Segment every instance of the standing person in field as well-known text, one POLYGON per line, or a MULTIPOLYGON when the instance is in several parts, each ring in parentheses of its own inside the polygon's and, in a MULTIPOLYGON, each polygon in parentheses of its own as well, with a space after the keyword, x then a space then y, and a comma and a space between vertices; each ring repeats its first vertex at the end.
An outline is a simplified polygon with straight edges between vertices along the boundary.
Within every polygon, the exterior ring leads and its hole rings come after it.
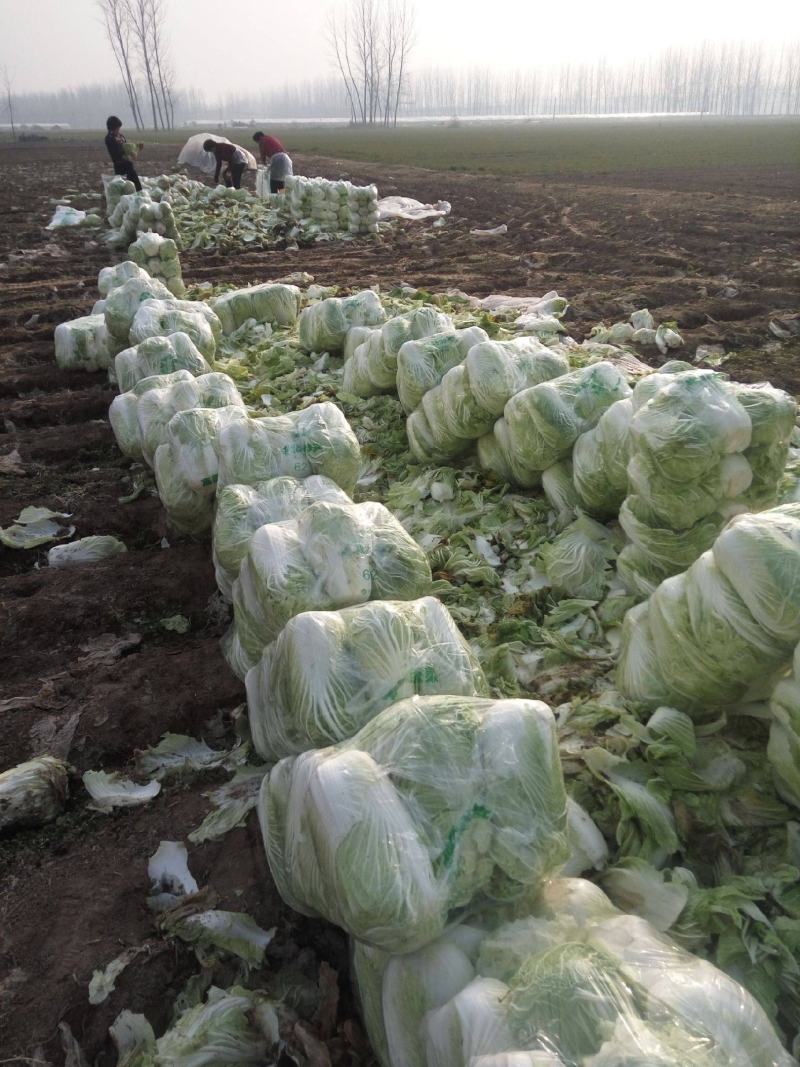
MULTIPOLYGON (((124 176, 133 183, 137 191, 141 191, 142 187, 138 175, 130 157, 130 149, 134 146, 130 146, 121 131, 122 123, 118 117, 112 115, 107 118, 107 133, 105 139, 105 144, 113 164, 115 174, 124 176)), ((140 150, 144 147, 140 142, 136 147, 140 150)))
POLYGON ((285 179, 293 174, 293 166, 292 161, 281 142, 276 138, 259 131, 253 135, 253 139, 258 144, 262 163, 270 162, 270 190, 272 194, 285 190, 285 179))
POLYGON ((203 150, 215 155, 216 165, 214 180, 215 184, 219 182, 220 172, 223 163, 227 164, 223 177, 226 186, 241 189, 242 177, 247 165, 247 158, 243 150, 238 146, 230 143, 216 142, 212 139, 207 139, 203 145, 203 150))

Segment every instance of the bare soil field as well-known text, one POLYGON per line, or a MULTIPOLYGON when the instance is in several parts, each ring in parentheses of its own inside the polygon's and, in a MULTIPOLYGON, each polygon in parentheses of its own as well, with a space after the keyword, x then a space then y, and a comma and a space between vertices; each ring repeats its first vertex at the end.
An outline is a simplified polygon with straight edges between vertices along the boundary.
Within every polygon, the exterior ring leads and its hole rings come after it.
MULTIPOLYGON (((244 701, 243 687, 227 668, 218 647, 227 619, 217 599, 208 545, 183 541, 168 529, 158 501, 147 494, 122 504, 133 491, 129 462, 118 453, 105 413, 115 393, 104 375, 60 371, 54 364, 52 333, 57 323, 88 312, 96 297, 97 271, 117 258, 86 230, 53 235, 44 229, 58 197, 98 189, 106 162, 101 147, 63 144, 0 149, 0 526, 8 525, 27 504, 70 513, 78 535, 115 534, 127 544, 127 554, 90 567, 61 571, 36 568, 46 551, 0 549, 0 771, 45 751, 66 758, 78 776, 88 769, 128 770, 136 753, 172 730, 231 745, 233 712, 244 701), (165 631, 159 620, 178 613, 191 620, 186 634, 165 631)), ((297 172, 377 182, 381 193, 452 202, 452 214, 442 229, 404 223, 380 239, 233 255, 184 253, 184 279, 250 283, 304 269, 320 283, 352 286, 405 282, 434 291, 456 288, 475 295, 558 292, 571 300, 566 329, 579 340, 598 322, 625 318, 634 307, 648 306, 659 320, 676 319, 692 353, 698 343, 720 343, 735 353, 723 369, 745 381, 768 380, 800 394, 800 343, 773 338, 769 320, 797 313, 800 288, 800 191, 797 172, 787 167, 650 172, 581 180, 493 178, 300 156, 297 172), (501 237, 474 237, 469 230, 506 223, 509 232, 501 237)), ((148 857, 162 839, 183 838, 210 809, 205 795, 217 780, 209 773, 166 788, 152 803, 113 815, 92 812, 77 776, 65 815, 47 827, 0 840, 0 1063, 62 1064, 58 1022, 66 1020, 92 1062, 115 1063, 107 1028, 123 1007, 146 1013, 158 1033, 193 967, 193 955, 160 938, 146 905, 148 857), (124 972, 110 998, 94 1008, 87 1003, 90 975, 129 946, 147 945, 124 972)), ((340 998, 336 1026, 318 1029, 333 1063, 370 1063, 355 1019, 344 938, 328 926, 296 917, 279 901, 266 865, 253 813, 244 827, 192 849, 192 871, 223 908, 248 912, 262 927, 279 929, 267 960, 295 959, 313 980, 322 960, 339 973, 340 998)), ((176 149, 162 144, 153 148, 141 170, 154 174, 169 170, 176 149)))

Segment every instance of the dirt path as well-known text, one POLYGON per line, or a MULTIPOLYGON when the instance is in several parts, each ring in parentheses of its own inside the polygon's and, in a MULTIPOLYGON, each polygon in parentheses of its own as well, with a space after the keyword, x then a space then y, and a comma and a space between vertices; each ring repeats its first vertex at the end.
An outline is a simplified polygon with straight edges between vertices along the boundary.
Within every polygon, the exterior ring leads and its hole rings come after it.
MULTIPOLYGON (((7 525, 26 504, 72 513, 78 536, 111 532, 126 542, 128 554, 93 567, 61 572, 33 568, 45 552, 0 549, 1 770, 42 751, 62 755, 81 773, 88 768, 125 769, 135 753, 171 729, 230 745, 232 712, 243 700, 243 688, 226 668, 217 643, 225 623, 215 591, 208 545, 181 541, 168 530, 157 499, 147 494, 122 504, 133 488, 129 466, 116 449, 105 413, 114 394, 103 375, 59 371, 53 361, 52 330, 57 323, 88 311, 95 298, 97 271, 115 258, 83 232, 53 238, 43 229, 56 197, 95 186, 105 162, 99 148, 0 148, 0 458, 18 450, 20 473, 0 475, 0 525, 7 525), (176 613, 191 620, 188 634, 165 632, 160 620, 176 613)), ((774 383, 800 393, 800 373, 791 347, 767 351, 769 317, 797 311, 799 221, 793 175, 752 169, 733 182, 732 175, 650 175, 616 184, 500 180, 300 158, 298 170, 377 182, 382 192, 453 202, 453 213, 443 229, 405 225, 378 242, 333 243, 293 252, 183 256, 187 280, 257 281, 303 269, 322 283, 357 285, 405 281, 434 290, 457 288, 474 294, 559 291, 573 303, 568 329, 580 339, 601 318, 611 322, 646 304, 662 319, 676 318, 690 344, 718 341, 745 351, 732 368, 748 380, 771 377, 774 383), (507 236, 474 238, 469 229, 507 223, 507 236)), ((145 903, 147 858, 161 839, 183 834, 202 821, 213 776, 169 788, 147 806, 110 817, 88 811, 78 782, 66 815, 48 828, 0 841, 0 1059, 44 1055, 50 1063, 62 1063, 56 1024, 65 1018, 91 1057, 112 1063, 106 1028, 122 1007, 145 1012, 158 1030, 190 971, 190 957, 157 943, 126 970, 106 1003, 90 1008, 85 991, 93 970, 154 933, 145 903)), ((222 907, 249 912, 263 927, 279 926, 275 951, 287 955, 307 944, 340 971, 347 971, 344 939, 324 925, 296 921, 279 902, 267 870, 254 817, 245 827, 192 850, 192 869, 199 883, 211 887, 222 907)), ((147 172, 165 170, 174 153, 161 146, 147 172)))

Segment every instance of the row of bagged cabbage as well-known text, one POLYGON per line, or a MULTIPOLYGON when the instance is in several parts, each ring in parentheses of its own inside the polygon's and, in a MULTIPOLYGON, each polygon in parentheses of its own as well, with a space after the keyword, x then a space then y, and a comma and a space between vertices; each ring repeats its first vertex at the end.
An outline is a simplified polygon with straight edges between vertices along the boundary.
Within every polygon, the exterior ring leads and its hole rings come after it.
POLYGON ((450 317, 429 306, 380 322, 376 311, 371 324, 346 326, 348 301, 328 299, 307 310, 300 324, 301 343, 311 349, 342 350, 344 357, 343 389, 360 396, 396 391, 408 415, 407 428, 411 452, 420 462, 449 461, 476 447, 480 464, 511 484, 529 488, 541 485, 560 513, 578 509, 600 519, 619 518, 630 543, 621 554, 617 570, 632 594, 647 596, 662 579, 686 568, 710 545, 729 517, 739 511, 763 509, 775 504, 796 418, 796 402, 787 394, 768 385, 746 386, 731 382, 722 374, 673 360, 633 389, 618 365, 604 360, 572 371, 563 345, 528 336, 492 342, 481 328, 456 329, 450 317))
MULTIPOLYGON (((285 898, 306 914, 325 914, 372 949, 356 944, 358 952, 412 952, 442 934, 455 909, 524 897, 567 859, 566 803, 550 709, 534 701, 488 701, 467 694, 419 697, 392 704, 398 695, 390 685, 381 695, 385 706, 349 741, 286 758, 267 776, 260 803, 270 866, 285 898)), ((407 654, 415 639, 426 651, 435 630, 432 620, 449 635, 438 640, 446 664, 460 655, 465 669, 443 683, 480 691, 483 682, 469 652, 439 602, 427 599, 414 604, 374 602, 347 612, 305 610, 394 596, 398 601, 419 597, 431 577, 423 554, 382 506, 318 499, 295 517, 258 526, 250 538, 233 584, 235 635, 262 657, 247 677, 255 742, 270 753, 335 737, 360 725, 346 710, 357 709, 346 682, 361 692, 365 675, 374 689, 398 673, 387 669, 386 642, 377 636, 381 624, 397 643, 400 681, 413 689, 436 685, 442 663, 417 662, 407 654), (332 670, 310 694, 309 667, 324 671, 326 656, 308 655, 291 669, 300 647, 327 651, 332 670), (291 712, 273 711, 261 719, 258 690, 291 712), (297 731, 296 708, 320 734, 297 731), (259 737, 258 723, 272 723, 265 740, 259 737), (295 730, 295 737, 276 736, 276 730, 295 730), (338 709, 330 694, 345 695, 338 709), (356 655, 353 630, 364 662, 356 655)), ((205 441, 175 432, 172 424, 201 416, 203 410, 179 411, 166 423, 169 445, 194 453, 188 486, 202 495, 214 497, 224 456, 243 459, 249 477, 285 472, 285 463, 313 466, 317 473, 327 468, 326 452, 332 438, 353 435, 335 405, 315 405, 293 416, 251 420, 236 404, 224 406, 239 412, 219 434, 220 439, 235 426, 250 446, 256 423, 262 451, 216 444, 217 425, 205 441), (297 432, 301 417, 324 424, 323 441, 297 432)), ((730 1009, 734 1019, 741 1016, 743 1004, 757 1035, 750 1040, 761 1060, 743 1042, 739 1059, 725 1057, 731 1050, 723 1006, 712 1009, 720 1025, 711 1034, 699 1011, 697 1020, 667 1000, 639 1019, 641 1033, 627 1043, 642 1053, 662 1038, 648 1024, 663 1026, 666 1034, 677 1029, 684 1043, 664 1063, 681 1063, 680 1056, 692 1042, 710 1056, 708 1062, 788 1062, 756 1004, 712 967, 716 983, 730 998, 731 985, 740 1003, 730 1009)), ((564 1016, 540 1026, 536 997, 528 1037, 514 1028, 476 1049, 456 1033, 450 1059, 436 1059, 437 1051, 418 1062, 472 1063, 473 1055, 496 1054, 520 1047, 557 1053, 564 1063, 593 1061, 575 1058, 564 1016)), ((590 1011, 594 1037, 579 1053, 600 1054, 619 1028, 627 1034, 631 1018, 612 997, 606 1013, 590 1011)), ((357 441, 354 448, 333 450, 339 482, 352 489, 358 469, 357 441)), ((223 495, 243 492, 237 483, 221 488, 214 542, 218 569, 228 546, 218 533, 231 530, 224 520, 223 495)), ((574 954, 576 1008, 586 1000, 592 981, 586 966, 596 961, 574 954)), ((256 508, 279 491, 301 492, 299 482, 269 483, 257 490, 256 508)), ((382 1001, 382 974, 369 989, 366 977, 360 977, 365 1004, 382 1001)), ((366 1010, 371 1039, 381 1049, 380 1018, 366 1010)), ((393 1063, 408 1062, 384 1044, 384 1059, 393 1063)), ((450 1004, 447 1031, 460 1016, 460 1005, 450 1004)), ((254 501, 245 502, 246 525, 263 517, 251 513, 254 501)), ((334 483, 314 488, 338 492, 334 483)), ((407 1022, 406 1039, 415 1040, 407 1022)))
POLYGON ((354 235, 378 232, 378 191, 375 185, 357 186, 347 181, 295 175, 286 177, 285 188, 278 201, 285 218, 295 222, 315 225, 325 232, 348 232, 354 235))

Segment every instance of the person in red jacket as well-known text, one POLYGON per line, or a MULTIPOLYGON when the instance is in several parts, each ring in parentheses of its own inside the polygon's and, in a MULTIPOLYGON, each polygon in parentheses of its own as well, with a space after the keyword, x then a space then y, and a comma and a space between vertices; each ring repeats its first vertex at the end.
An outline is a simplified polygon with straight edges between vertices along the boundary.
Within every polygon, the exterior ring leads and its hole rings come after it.
POLYGON ((203 150, 215 156, 216 166, 214 177, 215 184, 219 182, 220 172, 223 163, 227 164, 223 177, 226 186, 240 189, 243 174, 247 164, 247 158, 244 152, 239 146, 225 142, 217 142, 209 138, 203 143, 203 150))
POLYGON ((293 166, 292 161, 281 142, 276 138, 260 131, 253 134, 253 140, 258 144, 262 164, 269 162, 270 168, 270 190, 273 194, 282 191, 285 187, 285 178, 293 174, 293 166))

